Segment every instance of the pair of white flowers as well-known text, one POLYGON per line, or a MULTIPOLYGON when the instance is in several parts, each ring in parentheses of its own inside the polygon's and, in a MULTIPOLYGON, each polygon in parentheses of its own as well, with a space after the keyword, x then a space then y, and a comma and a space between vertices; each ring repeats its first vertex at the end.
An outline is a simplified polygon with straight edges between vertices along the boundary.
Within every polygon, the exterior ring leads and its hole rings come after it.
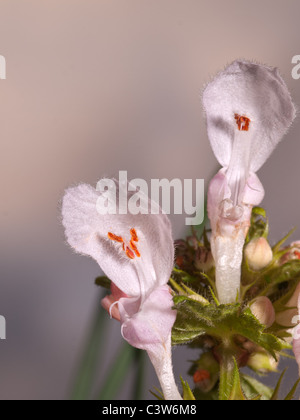
MULTIPOLYGON (((244 61, 236 61, 219 74, 206 88, 203 95, 203 102, 206 113, 208 134, 214 152, 222 168, 210 183, 208 198, 208 209, 212 230, 211 245, 216 267, 216 279, 218 296, 221 303, 233 303, 239 295, 243 247, 250 221, 252 207, 260 203, 264 195, 264 190, 255 172, 263 165, 294 119, 295 110, 286 86, 276 69, 244 61)), ((115 318, 120 319, 122 336, 133 346, 147 351, 158 376, 165 399, 181 399, 173 374, 171 354, 171 330, 176 318, 171 294, 167 285, 174 265, 174 247, 170 222, 165 214, 111 215, 99 215, 95 206, 100 194, 91 186, 83 184, 67 190, 63 200, 62 212, 67 241, 76 251, 94 258, 112 282, 112 294, 103 300, 103 304, 115 318)), ((295 347, 299 350, 300 342, 295 347)))

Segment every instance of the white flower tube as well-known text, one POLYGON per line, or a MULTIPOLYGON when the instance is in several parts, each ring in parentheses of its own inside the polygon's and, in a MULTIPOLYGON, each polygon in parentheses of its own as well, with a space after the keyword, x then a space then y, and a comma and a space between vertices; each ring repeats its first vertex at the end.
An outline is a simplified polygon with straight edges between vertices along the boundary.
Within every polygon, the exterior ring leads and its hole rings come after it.
POLYGON ((244 61, 236 61, 216 76, 216 77, 206 88, 203 95, 203 102, 206 113, 208 136, 215 155, 222 167, 221 171, 211 180, 208 196, 208 213, 211 221, 212 233, 212 251, 216 266, 216 281, 219 299, 221 303, 230 303, 235 301, 239 293, 241 268, 244 242, 249 226, 252 207, 259 204, 262 200, 264 195, 264 189, 255 173, 263 165, 291 124, 295 116, 295 109, 288 90, 277 69, 244 61))

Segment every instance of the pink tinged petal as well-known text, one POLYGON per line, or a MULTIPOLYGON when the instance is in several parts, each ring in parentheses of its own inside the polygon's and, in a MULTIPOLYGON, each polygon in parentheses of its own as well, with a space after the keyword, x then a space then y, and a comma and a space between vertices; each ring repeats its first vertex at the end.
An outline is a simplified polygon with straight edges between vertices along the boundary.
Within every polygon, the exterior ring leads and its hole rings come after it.
POLYGON ((288 129, 296 115, 295 109, 289 92, 277 69, 245 61, 235 61, 223 71, 218 74, 206 88, 203 95, 203 102, 207 117, 207 126, 210 142, 216 157, 223 167, 229 167, 234 149, 234 133, 237 133, 234 117, 235 113, 247 117, 251 120, 249 131, 242 132, 239 146, 240 154, 236 155, 237 161, 243 162, 250 171, 255 172, 262 166, 288 129))
POLYGON ((170 333, 176 318, 176 311, 172 310, 173 302, 168 286, 161 286, 152 292, 138 309, 140 302, 130 298, 120 299, 119 304, 121 317, 123 337, 134 347, 146 350, 151 349, 153 345, 164 344, 170 333))
POLYGON ((176 318, 176 311, 172 310, 173 302, 168 286, 162 286, 151 293, 143 303, 138 312, 137 310, 138 302, 134 299, 121 299, 119 303, 121 317, 123 337, 133 346, 147 351, 155 370, 161 385, 165 399, 181 399, 175 382, 172 365, 171 348, 171 331, 176 318))
POLYGON ((149 357, 153 365, 160 383, 165 400, 183 400, 178 390, 177 385, 174 378, 172 362, 171 347, 171 333, 165 342, 163 346, 158 344, 150 350, 147 351, 149 357))
MULTIPOLYGON (((299 367, 299 377, 300 375, 300 323, 299 323, 294 330, 293 335, 293 349, 295 357, 299 367)), ((298 323, 300 320, 300 292, 298 295, 298 323)))
POLYGON ((265 192, 263 186, 255 173, 250 173, 248 178, 246 184, 243 194, 243 203, 246 204, 253 206, 257 206, 260 204, 264 197, 265 192))
POLYGON ((102 299, 101 304, 105 310, 109 313, 111 317, 119 321, 120 321, 120 313, 118 307, 118 301, 123 297, 127 297, 127 295, 122 292, 114 283, 111 283, 111 295, 107 295, 106 297, 102 299))
POLYGON ((111 318, 115 319, 118 321, 120 321, 120 315, 119 310, 117 304, 118 301, 114 300, 113 296, 111 295, 107 295, 106 297, 101 300, 101 304, 104 309, 110 314, 111 318))
POLYGON ((297 362, 299 367, 299 377, 300 375, 300 323, 294 330, 293 337, 294 335, 293 344, 293 351, 297 362))
POLYGON ((208 197, 208 214, 211 221, 212 233, 211 241, 212 253, 215 261, 216 269, 216 284, 218 293, 218 297, 221 303, 231 303, 235 301, 240 291, 240 286, 241 266, 243 255, 243 248, 246 236, 250 223, 251 210, 253 205, 257 205, 263 197, 264 191, 260 182, 255 174, 250 174, 246 184, 242 193, 242 201, 240 205, 234 206, 230 198, 230 190, 225 172, 225 169, 221 169, 211 181, 209 186, 208 197))
POLYGON ((289 300, 285 305, 286 308, 290 308, 276 314, 276 322, 281 325, 284 326, 288 327, 296 324, 298 317, 298 312, 300 315, 300 306, 298 302, 298 300, 300 296, 300 283, 299 283, 296 288, 292 296, 289 300), (298 305, 298 310, 297 308, 298 305))
MULTIPOLYGON (((126 294, 135 297, 151 292, 154 288, 167 283, 173 266, 174 256, 174 250, 171 226, 167 216, 163 214, 139 214, 135 215, 127 214, 100 215, 97 211, 97 201, 102 194, 89 185, 83 184, 67 190, 63 199, 62 211, 63 223, 67 240, 71 247, 80 253, 90 256, 96 260, 106 275, 126 294), (138 247, 141 257, 130 260, 123 251, 122 244, 116 243, 108 239, 107 234, 111 232, 129 241, 131 240, 130 231, 134 227, 139 237, 138 247)), ((148 199, 150 209, 151 203, 148 199)))

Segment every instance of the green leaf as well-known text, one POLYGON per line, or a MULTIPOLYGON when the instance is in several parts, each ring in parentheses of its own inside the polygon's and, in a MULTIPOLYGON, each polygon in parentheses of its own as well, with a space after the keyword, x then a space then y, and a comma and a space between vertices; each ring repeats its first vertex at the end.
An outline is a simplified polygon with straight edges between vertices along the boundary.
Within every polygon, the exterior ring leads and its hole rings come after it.
POLYGON ((235 358, 230 355, 227 355, 225 350, 222 355, 220 374, 219 397, 220 401, 232 400, 230 401, 239 400, 246 400, 241 387, 240 376, 238 367, 235 358))
POLYGON ((184 381, 182 377, 180 377, 182 385, 183 391, 183 400, 195 400, 195 398, 192 391, 191 390, 189 385, 187 381, 184 381))
POLYGON ((264 296, 270 293, 274 287, 285 282, 290 282, 300 277, 300 260, 292 260, 280 266, 273 268, 265 273, 264 278, 264 282, 268 285, 260 294, 264 296))
POLYGON ((289 401, 293 399, 295 395, 297 389, 300 382, 300 377, 296 382, 293 387, 284 400, 289 401))
POLYGON ((184 296, 176 296, 174 299, 175 307, 177 311, 177 316, 172 333, 172 338, 173 344, 178 344, 187 343, 205 334, 212 336, 220 340, 221 342, 225 340, 229 341, 237 335, 241 335, 265 349, 276 359, 276 353, 287 347, 286 344, 271 334, 264 332, 265 326, 261 325, 251 312, 249 308, 242 309, 241 304, 221 305, 217 307, 211 304, 206 306, 200 302, 191 299, 184 296))
POLYGON ((111 280, 109 279, 105 276, 100 276, 95 279, 95 284, 98 286, 103 287, 107 289, 110 289, 111 284, 111 280))
POLYGON ((275 388, 275 389, 271 398, 272 401, 278 400, 279 398, 279 392, 282 381, 287 369, 285 369, 280 376, 280 377, 275 388))
POLYGON ((156 392, 155 394, 155 392, 150 390, 150 393, 156 398, 161 401, 165 400, 164 399, 164 396, 162 392, 158 388, 154 387, 154 388, 156 392))
POLYGON ((232 389, 230 395, 229 400, 234 401, 239 401, 246 400, 246 398, 242 390, 241 386, 239 370, 235 358, 234 359, 234 369, 233 374, 232 389))
POLYGON ((281 247, 291 235, 295 232, 296 228, 294 228, 289 232, 288 233, 288 234, 283 237, 272 249, 274 254, 278 252, 279 251, 281 247))
POLYGON ((247 243, 256 238, 263 237, 267 238, 269 230, 269 226, 267 216, 266 218, 266 213, 264 209, 260 207, 254 207, 252 211, 251 219, 251 223, 247 237, 246 241, 247 243))
POLYGON ((270 400, 273 394, 273 389, 270 388, 254 378, 248 375, 242 373, 241 378, 242 387, 248 399, 252 399, 256 397, 254 396, 260 395, 262 401, 263 400, 270 400))
POLYGON ((214 301, 217 306, 220 306, 220 303, 215 294, 213 289, 210 287, 209 289, 212 297, 214 301))
POLYGON ((178 269, 175 267, 174 266, 172 273, 172 278, 173 278, 180 283, 182 282, 185 283, 194 283, 198 281, 199 280, 195 277, 182 270, 178 269))
POLYGON ((252 213, 252 217, 254 217, 254 218, 258 216, 260 216, 265 219, 267 218, 265 209, 264 209, 261 207, 260 207, 257 206, 253 208, 252 213))

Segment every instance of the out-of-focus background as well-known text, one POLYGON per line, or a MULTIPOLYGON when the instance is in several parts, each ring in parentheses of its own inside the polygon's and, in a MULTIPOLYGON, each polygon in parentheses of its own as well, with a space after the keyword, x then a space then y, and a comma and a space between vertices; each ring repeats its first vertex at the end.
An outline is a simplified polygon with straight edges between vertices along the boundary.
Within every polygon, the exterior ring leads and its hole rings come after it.
MULTIPOLYGON (((214 74, 236 58, 252 59, 280 68, 296 104, 300 105, 300 81, 291 79, 292 57, 300 52, 299 16, 300 4, 298 0, 202 0, 30 0, 26 1, 0 0, 0 52, 7 60, 7 80, 0 80, 0 133, 1 233, 0 256, 1 272, 0 295, 0 313, 7 319, 7 341, 0 341, 0 399, 68 399, 96 305, 99 301, 99 291, 94 284, 94 278, 101 273, 96 263, 89 259, 73 254, 65 244, 59 217, 59 202, 66 187, 83 181, 94 185, 103 175, 116 176, 119 170, 127 170, 130 178, 204 178, 207 183, 218 167, 209 145, 201 103, 201 90, 214 74)), ((292 227, 299 225, 300 207, 299 177, 300 123, 299 118, 259 174, 267 194, 263 203, 269 214, 272 241, 278 239, 292 227)), ((121 347, 120 328, 116 321, 110 321, 109 332, 103 338, 108 349, 98 368, 99 384, 108 371, 110 359, 121 347)), ((187 359, 194 357, 183 348, 174 350, 175 373, 187 379, 187 359)), ((172 217, 175 238, 185 234, 184 216, 172 217)), ((144 397, 150 398, 149 390, 158 384, 148 364, 144 397)), ((295 365, 291 365, 288 381, 293 382, 296 372, 295 365)), ((125 388, 119 397, 128 398, 125 388)))

